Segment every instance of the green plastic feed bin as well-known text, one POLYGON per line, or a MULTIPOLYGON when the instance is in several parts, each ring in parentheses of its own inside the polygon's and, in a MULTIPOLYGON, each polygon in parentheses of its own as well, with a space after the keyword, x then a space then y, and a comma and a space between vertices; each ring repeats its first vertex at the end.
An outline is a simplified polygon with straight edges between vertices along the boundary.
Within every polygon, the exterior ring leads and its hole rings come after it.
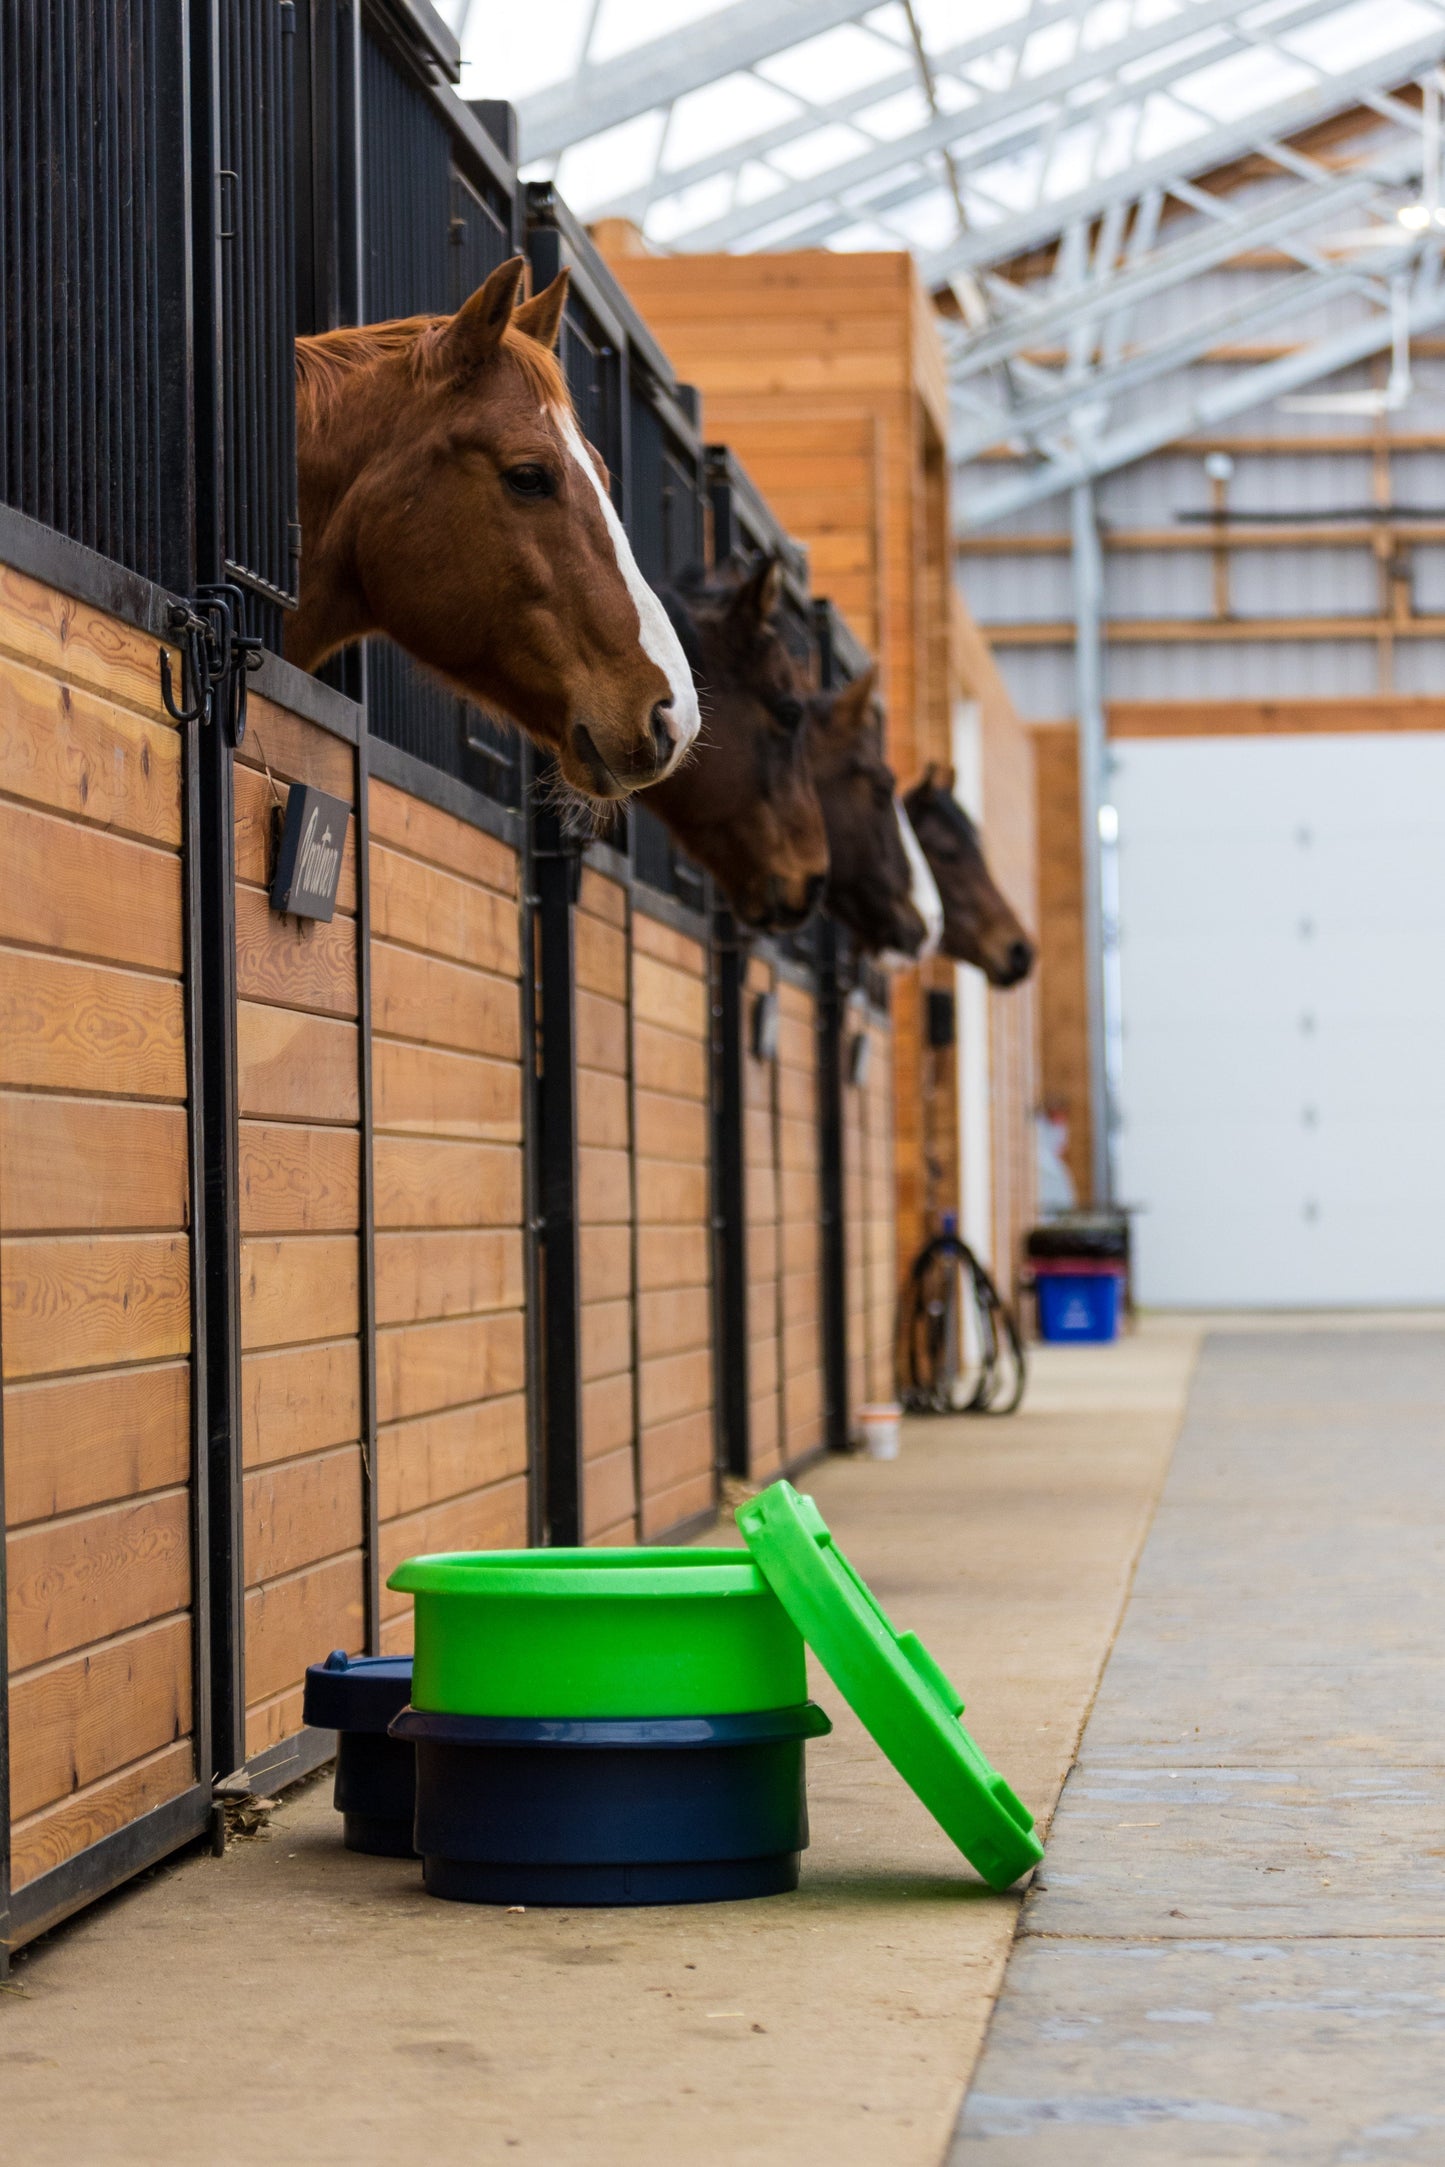
POLYGON ((748 1553, 723 1549, 555 1550, 423 1556, 401 1564, 387 1584, 416 1598, 414 1700, 417 1710, 470 1716, 595 1718, 719 1716, 798 1706, 807 1700, 803 1638, 748 1553))

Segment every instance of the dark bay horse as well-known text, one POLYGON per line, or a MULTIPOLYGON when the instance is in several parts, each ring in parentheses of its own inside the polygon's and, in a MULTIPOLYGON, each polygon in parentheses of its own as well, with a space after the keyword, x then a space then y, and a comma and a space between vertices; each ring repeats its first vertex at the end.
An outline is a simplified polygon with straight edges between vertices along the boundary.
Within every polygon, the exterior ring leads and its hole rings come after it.
POLYGON ((518 308, 524 258, 503 264, 453 317, 425 317, 332 332, 297 341, 298 461, 303 548, 300 605, 287 630, 286 657, 308 670, 354 639, 382 632, 478 702, 511 718, 555 755, 567 784, 588 797, 613 801, 671 772, 696 737, 699 715, 691 673, 665 609, 642 578, 609 494, 602 462, 582 438, 553 348, 561 323, 567 275, 518 308))
POLYGON ((805 752, 806 688, 773 620, 780 575, 776 560, 766 557, 750 570, 730 568, 710 580, 688 579, 665 599, 700 689, 704 717, 692 758, 665 780, 647 789, 641 802, 658 815, 686 850, 713 874, 744 927, 787 931, 803 923, 821 896, 829 861, 823 816, 805 752))
POLYGON ((882 710, 875 696, 876 670, 870 669, 837 693, 814 695, 808 704, 808 755, 824 816, 829 848, 829 873, 823 901, 826 910, 849 930, 865 952, 919 961, 938 947, 943 911, 928 866, 899 805, 894 777, 885 760, 882 710))
POLYGON ((904 806, 933 871, 944 911, 942 952, 951 958, 978 966, 994 986, 1008 988, 1028 977, 1036 952, 1023 927, 989 872, 977 827, 953 795, 953 774, 931 764, 920 782, 905 795, 904 806))

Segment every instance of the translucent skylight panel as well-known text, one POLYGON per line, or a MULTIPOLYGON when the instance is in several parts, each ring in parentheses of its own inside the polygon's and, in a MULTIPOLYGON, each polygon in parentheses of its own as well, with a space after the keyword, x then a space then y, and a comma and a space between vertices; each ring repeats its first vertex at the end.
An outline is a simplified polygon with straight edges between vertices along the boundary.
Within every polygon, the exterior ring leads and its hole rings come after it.
POLYGON ((776 193, 784 184, 782 177, 761 161, 753 160, 743 165, 735 179, 735 199, 738 204, 750 205, 776 193))
POLYGON ((760 63, 758 73, 810 102, 824 103, 850 93, 897 71, 899 59, 897 49, 857 25, 843 24, 760 63))
POLYGON ((1209 124, 1203 114, 1188 112, 1161 94, 1148 99, 1144 106, 1136 146, 1136 157, 1143 161, 1162 155, 1205 132, 1209 124))
POLYGON ((1080 35, 1080 44, 1083 49, 1090 50, 1105 46, 1126 34, 1131 24, 1131 11, 1127 0, 1103 0, 1103 4, 1091 8, 1085 16, 1080 35))
POLYGON ((1241 117, 1268 105, 1309 90, 1317 79, 1313 71, 1270 50, 1248 49, 1190 75, 1176 86, 1178 97, 1219 121, 1241 117))
POLYGON ((1046 198, 1070 194, 1087 185, 1092 175, 1098 136, 1094 128, 1074 128, 1062 132, 1054 141, 1050 149, 1043 184, 1043 192, 1046 198))
POLYGON ((1443 33, 1440 14, 1411 0, 1390 0, 1389 6, 1380 6, 1377 0, 1357 0, 1354 4, 1282 35, 1282 44, 1307 60, 1332 71, 1359 64, 1386 50, 1443 33))
POLYGON ((1030 0, 968 0, 968 5, 961 5, 959 0, 914 0, 914 12, 927 48, 932 52, 940 52, 965 40, 980 37, 1019 21, 1030 11, 1030 0))
POLYGON ((853 119, 855 125, 867 131, 869 135, 880 141, 894 141, 927 125, 932 117, 926 96, 919 87, 898 94, 855 113, 853 119))
POLYGON ((588 215, 592 209, 643 186, 651 180, 662 135, 665 115, 653 111, 567 148, 556 163, 555 176, 558 187, 579 215, 588 215))
MULTIPOLYGON (((654 39, 685 30, 700 19, 718 11, 718 0, 600 0, 596 23, 588 51, 588 59, 594 63, 616 57, 654 39)), ((552 12, 552 0, 544 0, 537 12, 545 18, 552 12)), ((502 12, 488 5, 488 14, 502 12)))
POLYGON ((796 117, 801 109, 797 100, 772 84, 747 73, 734 73, 678 100, 673 108, 663 163, 669 168, 692 164, 745 141, 767 129, 796 117))
POLYGON ((794 179, 807 179, 850 160, 875 147, 868 138, 854 128, 832 123, 773 150, 769 155, 769 162, 794 179))
POLYGON ((646 225, 649 235, 665 243, 694 227, 724 216, 732 206, 732 184, 729 175, 718 175, 670 195, 653 205, 648 214, 646 225))
MULTIPOLYGON (((467 97, 498 97, 515 101, 575 74, 594 0, 546 0, 545 8, 500 8, 485 4, 471 6, 463 49, 461 91, 467 97)), ((462 18, 467 0, 445 0, 439 10, 454 30, 462 18)))
POLYGON ((1077 45, 1077 21, 1071 18, 1066 21, 1052 24, 1032 34, 1024 45, 1019 71, 1026 79, 1067 64, 1074 56, 1077 45))
POLYGON ((836 252, 895 252, 899 246, 899 239, 889 226, 875 220, 863 220, 842 229, 830 237, 828 246, 836 252))
POLYGON ((889 211, 887 222, 907 245, 925 251, 941 248, 954 238, 958 230, 958 213, 950 189, 941 185, 889 211))

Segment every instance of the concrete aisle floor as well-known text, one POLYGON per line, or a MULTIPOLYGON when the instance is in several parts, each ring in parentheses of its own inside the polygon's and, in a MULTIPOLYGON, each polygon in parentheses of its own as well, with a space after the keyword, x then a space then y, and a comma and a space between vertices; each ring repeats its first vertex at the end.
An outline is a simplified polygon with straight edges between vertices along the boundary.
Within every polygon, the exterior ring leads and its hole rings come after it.
MULTIPOLYGON (((983 1889, 818 1676, 813 1686, 838 1728, 810 1752, 811 1847, 797 1895, 746 1904, 630 1912, 502 1913, 427 1899, 414 1868, 344 1853, 324 1780, 285 1802, 266 1837, 165 1869, 22 1955, 0 2004, 0 2154, 33 2167, 221 2160, 470 2163, 530 2158, 551 2167, 657 2164, 937 2167, 1012 1940, 1020 1900, 983 1889)), ((917 1628, 967 1693, 975 1735, 1045 1821, 1073 1756, 1176 1434, 1199 1334, 1190 1324, 1159 1324, 1116 1349, 1041 1352, 1027 1413, 1008 1421, 912 1423, 898 1463, 833 1462, 814 1469, 807 1485, 897 1620, 917 1628)))
POLYGON ((1169 1478, 1075 1769, 1070 1775, 953 2150, 950 2167, 1169 2167, 1173 2162, 1291 2163, 1291 2167, 1440 2167, 1445 2155, 1445 1778, 1440 1691, 1445 1652, 1445 1331, 1222 1332, 1207 1339, 1169 1478))

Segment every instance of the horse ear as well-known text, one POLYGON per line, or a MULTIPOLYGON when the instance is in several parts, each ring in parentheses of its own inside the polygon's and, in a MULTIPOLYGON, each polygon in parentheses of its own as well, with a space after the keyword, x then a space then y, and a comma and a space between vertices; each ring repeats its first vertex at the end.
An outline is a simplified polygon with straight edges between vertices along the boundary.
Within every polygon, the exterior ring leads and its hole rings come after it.
POLYGON ((564 267, 546 288, 518 307, 513 320, 516 328, 548 350, 555 348, 560 331, 568 291, 570 272, 568 267, 564 267))
POLYGON ((760 627, 771 617, 778 603, 781 584, 781 563, 777 556, 769 554, 761 558, 735 592, 729 604, 729 615, 741 618, 760 627))
POLYGON ((834 714, 852 730, 860 729, 869 719, 876 688, 878 672, 876 664, 870 663, 859 676, 851 681, 842 690, 835 701, 834 714))
POLYGON ((458 310, 441 338, 439 352, 446 368, 456 375, 468 375, 496 355, 512 315, 525 270, 525 259, 518 254, 500 265, 458 310))

